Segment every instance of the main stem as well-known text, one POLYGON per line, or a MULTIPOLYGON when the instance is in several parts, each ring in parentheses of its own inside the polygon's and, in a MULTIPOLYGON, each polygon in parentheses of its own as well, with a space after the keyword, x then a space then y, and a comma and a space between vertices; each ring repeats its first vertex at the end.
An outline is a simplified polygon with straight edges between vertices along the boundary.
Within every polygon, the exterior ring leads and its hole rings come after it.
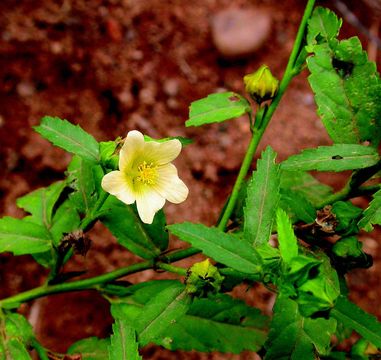
MULTIPOLYGON (((226 207, 220 221, 217 226, 221 230, 225 230, 227 224, 237 201, 240 188, 249 170, 259 143, 285 91, 292 79, 300 71, 294 67, 303 45, 303 39, 307 23, 312 13, 315 2, 315 0, 308 0, 303 17, 301 21, 294 45, 283 77, 281 81, 277 95, 273 100, 263 118, 260 127, 254 131, 231 194, 226 207)), ((0 302, 0 307, 7 308, 16 308, 22 303, 51 294, 80 290, 91 289, 95 289, 101 285, 127 275, 153 268, 157 264, 150 260, 128 266, 96 277, 54 285, 44 285, 2 300, 0 302)), ((192 248, 178 251, 166 256, 166 262, 171 263, 189 257, 200 252, 198 249, 192 248)))

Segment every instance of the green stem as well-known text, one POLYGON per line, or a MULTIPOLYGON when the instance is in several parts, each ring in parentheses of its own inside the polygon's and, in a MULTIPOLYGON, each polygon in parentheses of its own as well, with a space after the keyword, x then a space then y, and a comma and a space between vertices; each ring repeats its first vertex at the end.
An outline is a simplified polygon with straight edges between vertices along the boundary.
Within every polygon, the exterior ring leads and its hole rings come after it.
POLYGON ((35 350, 40 360, 49 360, 49 357, 47 352, 45 348, 34 338, 35 339, 32 339, 31 345, 35 350))
POLYGON ((182 268, 182 267, 175 266, 168 264, 164 263, 160 263, 156 265, 156 268, 158 268, 166 271, 169 272, 180 275, 181 276, 186 276, 187 274, 187 269, 182 268))
POLYGON ((244 158, 230 197, 226 206, 223 214, 217 227, 221 230, 225 230, 227 224, 233 211, 238 198, 240 189, 245 178, 249 170, 259 143, 282 97, 293 77, 299 72, 299 69, 295 69, 294 66, 298 56, 303 46, 303 42, 306 26, 314 8, 315 0, 309 0, 306 6, 305 11, 300 24, 292 51, 283 77, 280 83, 278 92, 265 113, 263 119, 254 122, 260 124, 258 128, 254 130, 248 149, 244 158))

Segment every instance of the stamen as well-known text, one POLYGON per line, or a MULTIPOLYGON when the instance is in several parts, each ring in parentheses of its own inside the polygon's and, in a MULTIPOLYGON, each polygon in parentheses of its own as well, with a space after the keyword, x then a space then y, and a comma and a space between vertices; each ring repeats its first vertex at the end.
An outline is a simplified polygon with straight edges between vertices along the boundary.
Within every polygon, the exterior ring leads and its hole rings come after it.
POLYGON ((139 174, 136 178, 136 180, 140 181, 147 185, 152 185, 155 183, 157 176, 157 172, 156 168, 157 166, 152 163, 147 163, 146 161, 142 161, 144 162, 140 164, 137 169, 138 169, 139 174))

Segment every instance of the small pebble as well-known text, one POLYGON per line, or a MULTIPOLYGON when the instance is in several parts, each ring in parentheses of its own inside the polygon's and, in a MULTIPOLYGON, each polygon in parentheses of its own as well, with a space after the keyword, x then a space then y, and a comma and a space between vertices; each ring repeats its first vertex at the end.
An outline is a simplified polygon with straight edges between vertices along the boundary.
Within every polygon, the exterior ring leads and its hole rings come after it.
POLYGON ((33 84, 28 82, 20 82, 19 84, 18 82, 16 89, 19 96, 24 97, 32 96, 35 92, 36 89, 35 88, 33 84))
POLYGON ((173 78, 172 78, 165 80, 163 84, 163 90, 166 95, 170 97, 175 97, 179 92, 179 88, 180 86, 178 80, 173 78))
POLYGON ((212 18, 211 23, 212 38, 215 45, 220 54, 227 58, 238 58, 247 56, 258 50, 268 38, 271 32, 271 26, 272 20, 269 12, 264 10, 250 8, 250 9, 229 8, 216 13, 212 18))

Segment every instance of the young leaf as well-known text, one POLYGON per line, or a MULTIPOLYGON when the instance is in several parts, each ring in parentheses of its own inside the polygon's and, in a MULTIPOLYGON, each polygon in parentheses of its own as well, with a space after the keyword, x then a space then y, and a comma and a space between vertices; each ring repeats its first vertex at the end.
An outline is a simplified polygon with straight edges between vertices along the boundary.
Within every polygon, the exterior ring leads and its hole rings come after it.
MULTIPOLYGON (((224 294, 220 294, 206 299, 194 299, 187 313, 165 329, 160 337, 154 339, 154 343, 165 347, 171 350, 182 350, 189 351, 193 350, 205 352, 214 351, 237 354, 245 350, 258 351, 263 344, 266 338, 267 318, 260 314, 259 310, 248 306, 243 302, 224 294)), ((151 281, 142 286, 137 285, 130 288, 131 292, 135 286, 137 290, 129 297, 123 299, 123 303, 117 305, 121 316, 131 322, 145 312, 145 305, 154 294, 165 286, 164 281, 151 281)))
POLYGON ((329 351, 331 337, 334 333, 336 328, 336 321, 333 319, 315 318, 317 319, 306 318, 301 315, 298 310, 298 306, 296 302, 279 294, 274 307, 274 314, 269 335, 265 345, 267 352, 264 360, 278 360, 295 359, 312 360, 316 359, 316 352, 322 355, 327 355, 329 351))
POLYGON ((17 206, 32 214, 25 219, 29 221, 44 226, 48 229, 50 229, 52 220, 53 209, 57 201, 60 196, 66 185, 64 181, 59 181, 45 188, 38 189, 18 199, 17 200, 17 206))
POLYGON ((339 42, 333 35, 337 30, 339 23, 329 10, 316 9, 310 21, 309 31, 307 38, 309 43, 307 49, 315 55, 307 58, 307 64, 311 74, 308 79, 315 94, 315 100, 318 106, 318 113, 321 117, 329 135, 335 143, 360 143, 364 141, 370 141, 374 147, 378 145, 381 133, 379 120, 381 115, 381 104, 379 100, 381 89, 381 82, 374 63, 368 62, 366 53, 362 49, 360 41, 357 37, 339 42), (331 24, 329 32, 320 24, 331 24))
POLYGON ((370 203, 367 209, 364 211, 362 219, 359 221, 358 226, 359 228, 363 228, 365 231, 369 232, 373 230, 373 225, 377 224, 381 226, 381 189, 380 189, 373 195, 373 199, 370 203))
POLYGON ((136 338, 136 332, 129 321, 125 319, 120 318, 119 320, 118 317, 112 327, 114 334, 110 337, 111 343, 109 349, 109 360, 115 360, 113 359, 124 360, 140 360, 143 358, 139 355, 138 348, 138 344, 136 338))
POLYGON ((100 339, 96 337, 90 337, 81 340, 75 343, 70 346, 67 352, 68 355, 81 355, 80 360, 103 360, 108 359, 108 348, 110 343, 109 339, 100 339))
POLYGON ((311 46, 323 41, 328 42, 337 36, 342 24, 342 20, 337 18, 336 14, 328 9, 321 7, 316 7, 311 18, 308 23, 307 44, 311 46))
POLYGON ((353 144, 336 144, 332 146, 323 146, 313 149, 308 149, 304 150, 299 154, 291 156, 288 159, 281 163, 282 170, 295 171, 307 171, 311 170, 326 171, 334 171, 338 172, 346 170, 362 169, 374 165, 379 161, 379 157, 377 151, 372 147, 353 144))
POLYGON ((192 126, 200 126, 206 124, 225 121, 230 119, 237 118, 247 113, 251 112, 251 107, 249 102, 239 94, 232 92, 223 93, 212 94, 204 98, 191 103, 190 109, 189 118, 185 123, 187 127, 192 126))
POLYGON ((55 145, 62 148, 67 151, 77 155, 91 162, 98 162, 100 159, 98 142, 89 134, 82 129, 79 125, 75 126, 66 120, 62 120, 57 117, 46 116, 42 118, 40 125, 33 127, 37 132, 55 145))
POLYGON ((281 168, 281 191, 286 190, 290 190, 297 193, 302 195, 306 199, 314 206, 321 204, 324 199, 328 196, 332 194, 332 188, 326 185, 321 183, 315 178, 307 172, 297 171, 286 171, 281 168))
POLYGON ((147 303, 144 310, 139 317, 135 319, 134 325, 138 334, 139 345, 144 346, 162 334, 168 326, 169 327, 185 314, 189 307, 190 298, 185 289, 184 284, 173 284, 173 285, 163 290, 157 294, 150 300, 147 303))
POLYGON ((201 250, 204 254, 225 265, 242 272, 247 273, 257 273, 261 271, 261 260, 260 256, 254 248, 247 242, 232 234, 228 234, 216 228, 210 228, 204 225, 185 222, 185 223, 167 226, 170 232, 177 236, 182 240, 190 243, 195 247, 201 250))
POLYGON ((34 254, 44 252, 50 250, 51 246, 51 236, 45 227, 31 222, 10 217, 5 217, 0 220, 0 252, 11 252, 15 255, 34 254))
POLYGON ((277 227, 279 247, 280 253, 283 260, 286 264, 290 262, 292 258, 296 257, 298 254, 298 242, 293 230, 292 224, 290 220, 285 211, 280 208, 278 208, 276 213, 277 227))
POLYGON ((244 234, 245 238, 252 246, 257 247, 268 242, 272 229, 276 211, 280 197, 279 192, 280 182, 279 165, 275 164, 276 153, 269 147, 263 152, 261 158, 257 163, 257 169, 253 174, 247 190, 246 205, 244 209, 244 234))
POLYGON ((68 172, 68 178, 69 186, 75 191, 69 195, 69 196, 73 204, 78 210, 79 214, 85 214, 89 212, 95 204, 97 199, 97 194, 95 186, 93 168, 94 170, 94 164, 78 156, 74 156, 68 167, 67 174, 68 172))
POLYGON ((119 243, 135 254, 145 259, 151 259, 159 255, 161 251, 166 249, 168 242, 168 234, 164 231, 165 223, 165 218, 163 214, 157 214, 154 219, 153 224, 149 225, 142 223, 133 207, 124 204, 111 195, 102 206, 100 219, 109 229, 116 238, 119 243))
POLYGON ((331 311, 332 316, 338 320, 339 322, 343 323, 345 327, 353 329, 355 331, 370 342, 376 347, 381 348, 381 323, 372 315, 367 313, 356 305, 348 300, 345 296, 340 296, 337 300, 335 307, 331 311))

